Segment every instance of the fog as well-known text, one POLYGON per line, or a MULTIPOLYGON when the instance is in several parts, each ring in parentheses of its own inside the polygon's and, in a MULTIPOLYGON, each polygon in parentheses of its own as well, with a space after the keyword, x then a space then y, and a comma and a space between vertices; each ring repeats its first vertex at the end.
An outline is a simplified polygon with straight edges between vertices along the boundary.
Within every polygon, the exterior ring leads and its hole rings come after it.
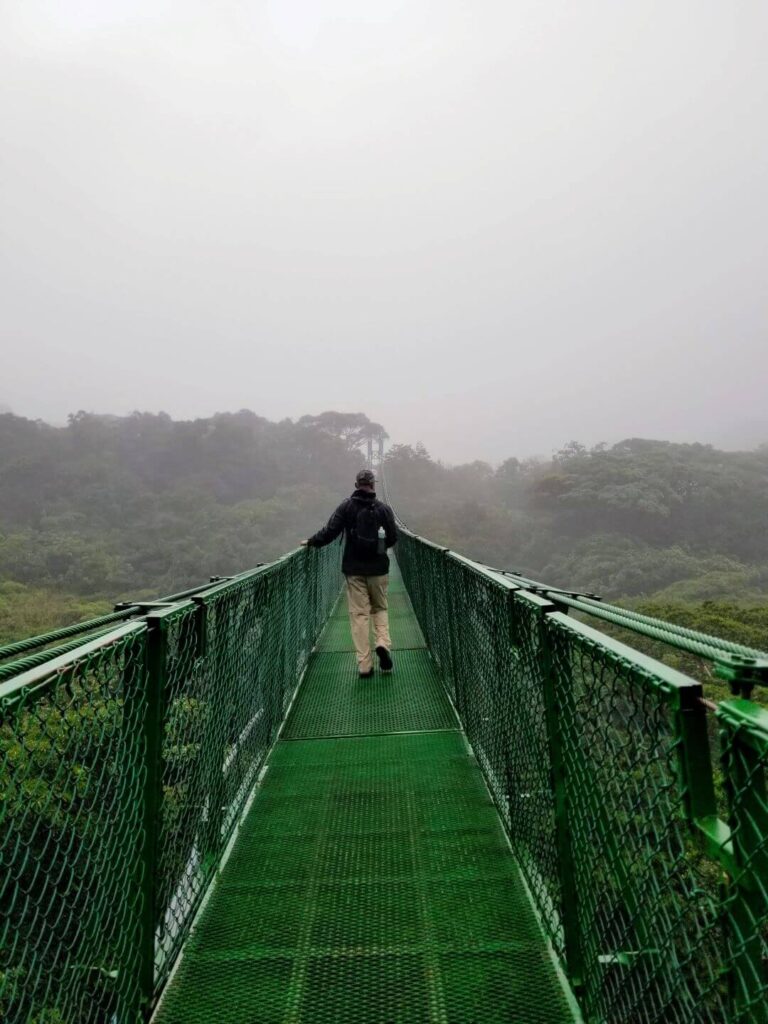
POLYGON ((364 411, 387 427, 393 441, 424 442, 432 454, 452 461, 550 452, 572 437, 588 443, 638 435, 746 446, 766 439, 768 171, 768 8, 762 0, 490 0, 473 3, 450 0, 261 0, 0 0, 0 264, 2 369, 0 403, 20 414, 61 422, 71 410, 123 413, 139 408, 190 417, 246 407, 274 419, 333 408, 364 411))

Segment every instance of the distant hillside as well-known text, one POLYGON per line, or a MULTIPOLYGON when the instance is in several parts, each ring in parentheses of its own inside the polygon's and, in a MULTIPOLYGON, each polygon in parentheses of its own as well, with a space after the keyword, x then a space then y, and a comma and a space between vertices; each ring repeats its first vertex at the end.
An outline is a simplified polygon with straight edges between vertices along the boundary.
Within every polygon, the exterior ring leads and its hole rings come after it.
MULTIPOLYGON (((325 521, 364 459, 359 449, 367 433, 384 433, 364 415, 330 412, 274 423, 247 410, 186 422, 144 412, 121 418, 78 413, 61 429, 10 414, 0 414, 0 641, 85 616, 119 598, 158 596, 218 574, 237 572, 289 549, 325 521)), ((766 604, 768 594, 768 445, 749 452, 724 452, 707 445, 634 439, 588 449, 573 441, 549 460, 509 458, 496 468, 480 461, 450 468, 432 459, 422 445, 395 445, 386 456, 386 470, 391 500, 407 522, 430 538, 490 564, 515 569, 551 583, 598 592, 615 599, 651 600, 670 608, 703 607, 704 602, 729 602, 727 621, 742 621, 754 644, 754 621, 734 614, 732 604, 766 604)), ((719 612, 701 612, 707 621, 719 612)))
POLYGON ((340 494, 348 493, 362 460, 357 447, 370 422, 363 414, 328 414, 274 423, 246 410, 192 421, 173 421, 169 416, 138 413, 124 418, 77 413, 63 429, 8 414, 0 415, 0 579, 67 590, 77 594, 116 597, 141 590, 153 594, 179 589, 215 573, 228 574, 268 559, 293 546, 325 520, 340 494))
POLYGON ((401 513, 427 535, 484 561, 522 571, 556 584, 596 591, 612 597, 655 595, 671 600, 698 601, 720 598, 759 601, 768 596, 768 445, 749 452, 723 452, 706 445, 629 438, 611 447, 601 445, 589 450, 573 441, 549 461, 509 459, 495 470, 482 461, 449 469, 433 461, 423 448, 395 447, 388 457, 388 481, 401 513))

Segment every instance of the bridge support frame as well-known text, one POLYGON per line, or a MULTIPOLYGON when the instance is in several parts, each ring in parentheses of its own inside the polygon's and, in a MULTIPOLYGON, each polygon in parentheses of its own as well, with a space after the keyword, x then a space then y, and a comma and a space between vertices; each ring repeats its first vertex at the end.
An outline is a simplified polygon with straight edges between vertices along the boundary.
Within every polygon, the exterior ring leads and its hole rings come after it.
POLYGON ((584 954, 579 913, 575 861, 570 820, 565 745, 560 720, 562 700, 570 686, 570 680, 560 678, 554 662, 552 647, 546 620, 549 615, 559 610, 556 604, 529 592, 515 597, 535 607, 538 621, 539 666, 543 689, 546 731, 549 750, 554 801, 556 846, 558 855, 558 868, 561 898, 561 913, 568 978, 578 1000, 584 985, 584 954))
POLYGON ((441 579, 446 619, 448 626, 447 649, 447 663, 444 668, 445 674, 450 680, 454 702, 461 715, 465 712, 465 698, 462 684, 460 680, 460 667, 458 661, 456 647, 456 626, 454 606, 448 596, 448 559, 450 555, 449 549, 445 548, 440 555, 441 579))
POLYGON ((768 1024, 768 1004, 765 999, 765 989, 768 972, 761 939, 755 923, 768 913, 768 845, 765 841, 768 830, 768 711, 747 700, 724 701, 718 708, 717 715, 721 725, 722 760, 726 768, 725 775, 729 806, 733 861, 730 882, 733 892, 727 924, 733 954, 729 985, 735 1021, 753 1024, 768 1024))
MULTIPOLYGON (((211 730, 218 738, 218 748, 210 759, 207 769, 208 773, 208 815, 201 845, 202 858, 206 875, 213 870, 221 855, 221 834, 223 821, 224 793, 224 781, 222 767, 225 759, 226 741, 226 725, 221 719, 224 712, 221 703, 214 703, 212 713, 215 720, 211 730)), ((198 639, 198 655, 205 657, 211 662, 207 668, 216 678, 220 677, 220 669, 217 664, 216 651, 208 651, 208 599, 204 596, 193 596, 192 601, 196 608, 196 628, 198 639)))
MULTIPOLYGON (((148 1022, 154 1010, 156 995, 157 935, 161 912, 158 900, 156 874, 163 809, 163 785, 165 770, 163 747, 168 708, 169 664, 168 628, 170 620, 182 611, 196 608, 192 601, 183 601, 148 612, 145 618, 147 629, 144 700, 141 713, 144 765, 144 784, 142 796, 142 833, 138 883, 141 902, 139 925, 139 990, 141 1019, 148 1022)), ((197 653, 202 654, 205 642, 204 631, 205 623, 198 606, 195 627, 197 653)))
POLYGON ((142 801, 143 823, 141 856, 139 862, 141 903, 139 949, 139 978, 141 1019, 148 1021, 152 1013, 155 994, 155 973, 157 908, 155 874, 159 823, 161 814, 163 773, 162 753, 167 681, 168 647, 167 621, 169 610, 158 610, 147 614, 146 685, 142 725, 144 752, 144 787, 142 801))

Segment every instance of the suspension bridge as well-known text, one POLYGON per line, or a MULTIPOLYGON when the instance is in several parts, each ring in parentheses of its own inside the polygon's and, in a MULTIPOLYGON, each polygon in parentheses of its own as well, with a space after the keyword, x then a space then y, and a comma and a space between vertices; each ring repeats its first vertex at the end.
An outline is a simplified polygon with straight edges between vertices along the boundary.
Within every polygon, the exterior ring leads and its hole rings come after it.
POLYGON ((755 697, 768 679, 768 655, 470 561, 403 529, 391 578, 390 610, 396 672, 358 680, 340 589, 340 546, 297 550, 268 565, 154 602, 120 605, 114 614, 0 648, 0 1017, 11 1024, 331 1024, 563 1024, 580 1021, 604 1024, 768 1023, 768 712, 755 697), (733 698, 712 706, 699 683, 616 639, 604 630, 642 635, 699 656, 732 685, 733 698))

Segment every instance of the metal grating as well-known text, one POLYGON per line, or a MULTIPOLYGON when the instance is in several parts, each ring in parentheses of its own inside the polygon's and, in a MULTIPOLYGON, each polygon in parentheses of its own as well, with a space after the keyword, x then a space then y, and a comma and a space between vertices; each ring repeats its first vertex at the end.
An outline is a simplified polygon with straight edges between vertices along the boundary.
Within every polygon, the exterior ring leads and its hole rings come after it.
MULTIPOLYGON (((392 650, 398 650, 422 648, 426 646, 420 627, 414 617, 405 615, 390 614, 390 633, 392 641, 392 650)), ((343 651, 353 652, 354 648, 352 643, 348 616, 345 611, 343 617, 334 615, 317 644, 316 650, 324 652, 343 651)), ((373 647, 373 631, 371 630, 371 642, 373 647)))
POLYGON ((563 1024, 574 1020, 481 772, 460 731, 435 666, 425 649, 399 652, 394 675, 360 681, 350 653, 315 653, 280 743, 269 758, 268 773, 156 1018, 157 1024, 331 1024, 424 1024, 475 1024, 479 1021, 563 1024))
POLYGON ((373 1022, 469 1024, 481 1021, 547 1023, 573 1020, 480 771, 459 732, 280 743, 274 752, 266 779, 245 823, 234 852, 188 946, 179 971, 157 1015, 157 1024, 270 1024, 274 1022, 373 1022))
POLYGON ((316 653, 311 660, 306 679, 299 692, 283 733, 284 738, 297 739, 324 736, 366 735, 392 732, 458 728, 458 722, 440 680, 437 669, 426 650, 404 650, 394 656, 395 668, 391 675, 383 675, 377 671, 373 678, 360 680, 354 656, 349 653, 316 653))

